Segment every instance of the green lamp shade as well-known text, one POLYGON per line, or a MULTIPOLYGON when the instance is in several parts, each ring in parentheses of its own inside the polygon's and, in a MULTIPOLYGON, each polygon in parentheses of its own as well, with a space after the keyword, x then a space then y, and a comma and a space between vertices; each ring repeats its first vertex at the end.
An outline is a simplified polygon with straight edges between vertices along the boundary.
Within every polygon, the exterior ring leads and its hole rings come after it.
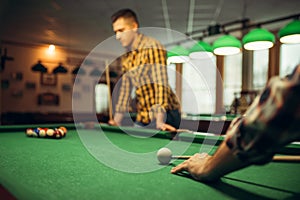
POLYGON ((210 58, 214 55, 212 53, 213 51, 212 46, 209 44, 203 41, 200 41, 194 45, 189 51, 189 54, 190 58, 195 59, 203 59, 210 58))
POLYGON ((236 54, 240 52, 241 44, 241 43, 238 39, 233 36, 229 35, 224 35, 216 40, 213 44, 213 52, 217 55, 232 55, 236 54))
POLYGON ((189 51, 183 47, 181 46, 176 46, 174 47, 170 50, 167 52, 168 61, 167 59, 168 64, 171 63, 184 63, 188 61, 189 59, 188 54, 189 56, 189 51))
POLYGON ((278 34, 280 39, 280 42, 290 44, 296 43, 300 43, 300 20, 294 20, 281 29, 278 34))
POLYGON ((62 63, 59 63, 59 64, 53 71, 54 74, 61 73, 67 73, 68 71, 63 65, 62 67, 62 63))
POLYGON ((32 67, 32 71, 36 71, 44 73, 47 73, 48 69, 43 65, 42 64, 42 63, 39 59, 38 63, 33 66, 32 67))
POLYGON ((248 50, 260 50, 267 49, 271 48, 274 44, 275 40, 275 35, 268 31, 268 30, 260 28, 257 28, 252 30, 244 36, 242 40, 244 45, 244 48, 248 50))

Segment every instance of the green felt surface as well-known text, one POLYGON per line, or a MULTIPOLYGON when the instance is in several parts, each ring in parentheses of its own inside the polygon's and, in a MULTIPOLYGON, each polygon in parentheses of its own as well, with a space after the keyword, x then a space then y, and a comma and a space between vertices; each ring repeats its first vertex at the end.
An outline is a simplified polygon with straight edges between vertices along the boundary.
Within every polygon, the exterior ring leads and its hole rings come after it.
MULTIPOLYGON (((115 170, 95 159, 84 146, 76 130, 69 126, 69 131, 66 137, 62 139, 27 138, 23 131, 10 131, 2 129, 0 136, 0 183, 18 199, 144 199, 260 199, 293 199, 299 198, 300 188, 299 163, 271 163, 264 166, 255 166, 229 174, 216 184, 204 184, 193 180, 185 176, 173 175, 169 173, 171 167, 181 161, 174 161, 171 165, 146 173, 128 173, 115 170)), ((156 151, 161 147, 169 143, 169 139, 161 137, 142 138, 120 133, 116 128, 110 129, 106 126, 105 135, 114 145, 129 152, 142 152, 156 151)), ((198 143, 192 143, 184 154, 192 155, 205 147, 198 143)), ((91 134, 97 134, 100 130, 81 130, 87 137, 91 134)), ((178 146, 186 144, 182 141, 175 141, 178 146)), ((210 154, 214 152, 216 147, 211 148, 210 154)), ((155 161, 152 166, 157 166, 159 162, 155 161)), ((159 134, 164 135, 165 132, 159 134)))

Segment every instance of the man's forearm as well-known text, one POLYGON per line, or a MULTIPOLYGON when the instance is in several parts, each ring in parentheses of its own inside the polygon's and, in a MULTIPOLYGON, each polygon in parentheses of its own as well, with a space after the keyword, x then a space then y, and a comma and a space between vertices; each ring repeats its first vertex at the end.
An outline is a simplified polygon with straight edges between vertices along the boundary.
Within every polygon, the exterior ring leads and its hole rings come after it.
POLYGON ((117 114, 116 112, 114 116, 114 120, 116 124, 116 125, 120 126, 122 122, 123 118, 123 113, 121 113, 117 112, 117 114))
POLYGON ((250 165, 250 163, 244 162, 241 161, 238 157, 234 155, 225 142, 222 142, 216 152, 209 160, 206 164, 207 173, 209 177, 209 179, 213 179, 211 180, 217 179, 223 176, 224 175, 236 170, 243 168, 249 165, 250 165))
POLYGON ((157 113, 156 116, 156 124, 157 128, 161 128, 158 126, 160 126, 165 123, 164 120, 164 118, 165 114, 161 112, 159 113, 157 113))
POLYGON ((195 154, 187 160, 180 164, 172 168, 171 173, 178 173, 184 171, 188 171, 194 179, 201 181, 209 182, 218 180, 222 176, 231 172, 245 167, 249 165, 249 163, 245 163, 238 159, 227 146, 224 141, 219 147, 216 153, 212 157, 206 153, 197 153, 195 154))

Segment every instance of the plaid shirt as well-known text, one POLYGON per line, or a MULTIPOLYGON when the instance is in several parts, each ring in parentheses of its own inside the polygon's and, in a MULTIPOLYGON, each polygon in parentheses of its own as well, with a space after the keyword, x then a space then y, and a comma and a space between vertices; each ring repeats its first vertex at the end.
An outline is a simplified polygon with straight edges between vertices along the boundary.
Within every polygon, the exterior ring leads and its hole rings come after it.
POLYGON ((151 119, 155 118, 155 113, 160 112, 164 112, 168 110, 173 110, 181 108, 175 95, 172 91, 169 85, 168 80, 166 62, 166 52, 163 46, 159 42, 154 39, 141 34, 139 34, 132 46, 131 51, 127 52, 122 58, 122 69, 123 73, 121 86, 118 101, 116 105, 116 112, 128 112, 129 102, 132 87, 135 87, 135 91, 137 100, 137 116, 136 121, 144 123, 150 123, 151 119))
POLYGON ((241 160, 256 164, 263 164, 270 161, 277 150, 293 141, 300 140, 300 65, 298 65, 292 74, 283 79, 276 77, 272 77, 265 88, 260 95, 256 98, 243 117, 235 119, 231 124, 227 132, 226 139, 226 144, 241 160))

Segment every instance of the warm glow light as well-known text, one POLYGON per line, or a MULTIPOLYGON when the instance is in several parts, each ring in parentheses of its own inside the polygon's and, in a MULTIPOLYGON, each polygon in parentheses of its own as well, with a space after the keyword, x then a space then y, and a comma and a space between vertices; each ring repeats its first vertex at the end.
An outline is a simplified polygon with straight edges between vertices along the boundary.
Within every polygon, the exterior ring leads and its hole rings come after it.
POLYGON ((50 46, 49 44, 48 50, 49 55, 50 54, 54 54, 55 52, 55 45, 51 44, 50 46))
POLYGON ((275 41, 275 35, 267 30, 268 29, 258 28, 257 28, 252 30, 244 36, 242 40, 243 40, 244 48, 248 50, 259 50, 268 49, 272 47, 274 45, 275 41))
POLYGON ((240 53, 241 46, 241 42, 236 38, 233 36, 229 35, 226 35, 222 36, 213 42, 213 50, 214 54, 219 55, 225 55, 223 56, 229 55, 233 55, 239 53, 240 53))
POLYGON ((291 22, 281 29, 280 30, 278 34, 280 39, 280 42, 283 43, 293 44, 294 43, 300 43, 300 21, 299 19, 291 22))
POLYGON ((300 43, 300 34, 292 34, 294 35, 289 35, 281 37, 280 40, 281 43, 285 43, 289 44, 300 43))
POLYGON ((171 56, 173 57, 168 57, 167 59, 167 63, 168 65, 172 63, 185 63, 189 61, 189 57, 187 56, 171 56))
POLYGON ((240 48, 234 47, 220 47, 218 48, 217 48, 214 50, 214 54, 219 55, 224 55, 224 56, 228 55, 232 55, 240 53, 240 48))
POLYGON ((273 42, 267 41, 258 41, 256 42, 250 42, 244 45, 244 48, 248 50, 262 50, 271 48, 274 45, 273 42))
POLYGON ((213 53, 211 52, 201 51, 199 52, 193 52, 189 54, 190 58, 193 59, 209 59, 213 57, 213 53))

